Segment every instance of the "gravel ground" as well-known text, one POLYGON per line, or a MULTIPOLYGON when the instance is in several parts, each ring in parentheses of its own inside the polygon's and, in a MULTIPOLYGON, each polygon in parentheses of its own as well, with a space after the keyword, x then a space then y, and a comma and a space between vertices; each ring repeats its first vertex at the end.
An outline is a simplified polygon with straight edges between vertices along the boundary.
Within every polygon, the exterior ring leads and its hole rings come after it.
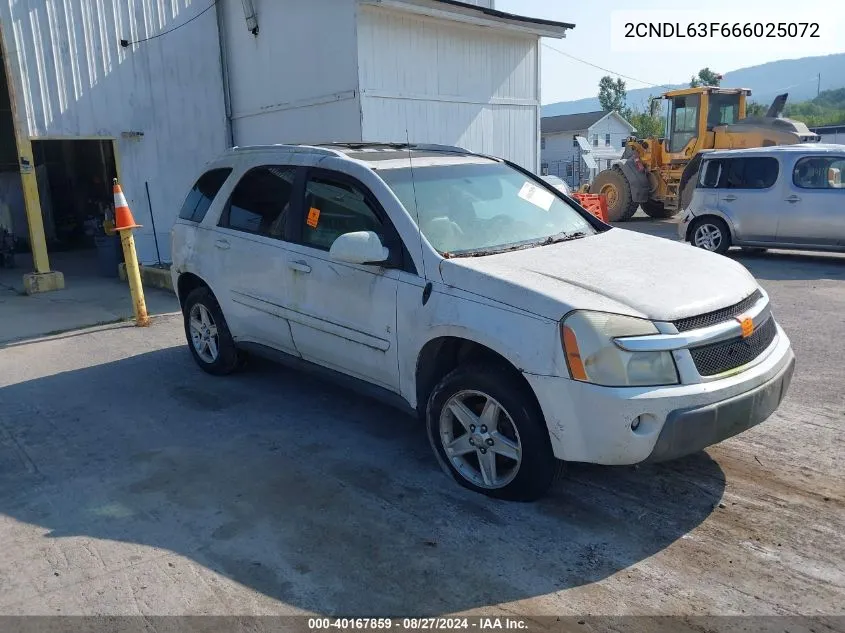
MULTIPOLYGON (((310 612, 374 616, 465 612, 499 614, 845 615, 845 369, 845 257, 772 253, 738 257, 769 290, 777 317, 790 336, 799 362, 789 395, 778 412, 764 424, 703 453, 668 464, 619 468, 573 465, 549 498, 531 505, 498 502, 464 491, 440 473, 420 425, 391 409, 296 372, 259 362, 240 375, 217 380, 198 371, 189 356, 178 317, 160 317, 150 329, 110 326, 0 348, 0 614, 284 614, 310 612)), ((635 229, 664 231, 664 224, 633 223, 635 229)), ((838 631, 845 620, 827 622, 838 631)))

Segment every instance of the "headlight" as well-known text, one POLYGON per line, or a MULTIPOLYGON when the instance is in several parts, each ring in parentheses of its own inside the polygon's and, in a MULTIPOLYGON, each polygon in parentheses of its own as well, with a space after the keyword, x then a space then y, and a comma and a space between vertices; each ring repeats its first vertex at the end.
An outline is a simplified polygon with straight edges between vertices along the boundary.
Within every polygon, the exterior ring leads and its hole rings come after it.
POLYGON ((600 312, 576 311, 567 316, 561 323, 561 337, 570 373, 575 380, 606 386, 653 386, 679 384, 678 375, 671 352, 627 352, 617 346, 613 339, 620 337, 659 334, 658 329, 649 321, 632 317, 600 312))

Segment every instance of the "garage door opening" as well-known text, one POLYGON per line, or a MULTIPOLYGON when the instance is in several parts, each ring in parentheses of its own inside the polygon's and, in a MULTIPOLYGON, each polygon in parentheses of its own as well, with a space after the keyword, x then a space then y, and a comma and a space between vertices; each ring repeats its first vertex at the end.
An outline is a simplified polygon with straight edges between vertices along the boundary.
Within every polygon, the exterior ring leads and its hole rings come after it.
POLYGON ((72 272, 87 274, 98 272, 103 275, 117 277, 119 264, 122 260, 118 236, 107 236, 103 223, 113 215, 112 181, 117 175, 113 141, 106 139, 98 140, 33 140, 32 145, 48 250, 51 255, 62 253, 61 260, 68 262, 72 272))

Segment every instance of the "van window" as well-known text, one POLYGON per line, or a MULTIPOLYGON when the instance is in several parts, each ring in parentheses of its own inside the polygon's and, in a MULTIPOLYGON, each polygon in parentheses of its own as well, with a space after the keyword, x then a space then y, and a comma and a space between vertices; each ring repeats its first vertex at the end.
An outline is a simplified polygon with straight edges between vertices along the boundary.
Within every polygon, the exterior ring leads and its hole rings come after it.
POLYGON ((845 189, 845 178, 843 174, 845 170, 845 157, 807 157, 799 160, 793 171, 793 182, 798 188, 813 189, 845 189))
POLYGON ((179 218, 199 223, 203 220, 215 197, 228 177, 232 170, 228 168, 219 168, 208 171, 200 177, 186 198, 179 213, 179 218))
POLYGON ((706 161, 700 180, 700 186, 706 188, 735 189, 767 189, 774 185, 778 178, 779 166, 777 159, 770 157, 742 157, 744 158, 718 159, 706 161))
POLYGON ((236 186, 221 216, 220 226, 231 229, 280 239, 284 237, 285 226, 292 196, 296 168, 287 166, 264 166, 251 169, 241 179, 236 186))

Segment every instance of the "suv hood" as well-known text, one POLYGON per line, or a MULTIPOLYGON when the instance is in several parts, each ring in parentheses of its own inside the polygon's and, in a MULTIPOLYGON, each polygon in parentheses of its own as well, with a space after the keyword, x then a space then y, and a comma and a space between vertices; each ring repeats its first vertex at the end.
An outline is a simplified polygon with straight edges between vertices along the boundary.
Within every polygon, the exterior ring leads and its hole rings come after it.
POLYGON ((656 320, 669 321, 709 312, 738 303, 759 287, 752 275, 741 265, 728 258, 684 244, 623 229, 614 228, 599 234, 566 242, 487 256, 446 259, 441 262, 440 270, 443 280, 447 285, 552 319, 557 320, 572 309, 588 309, 612 312, 656 320))

